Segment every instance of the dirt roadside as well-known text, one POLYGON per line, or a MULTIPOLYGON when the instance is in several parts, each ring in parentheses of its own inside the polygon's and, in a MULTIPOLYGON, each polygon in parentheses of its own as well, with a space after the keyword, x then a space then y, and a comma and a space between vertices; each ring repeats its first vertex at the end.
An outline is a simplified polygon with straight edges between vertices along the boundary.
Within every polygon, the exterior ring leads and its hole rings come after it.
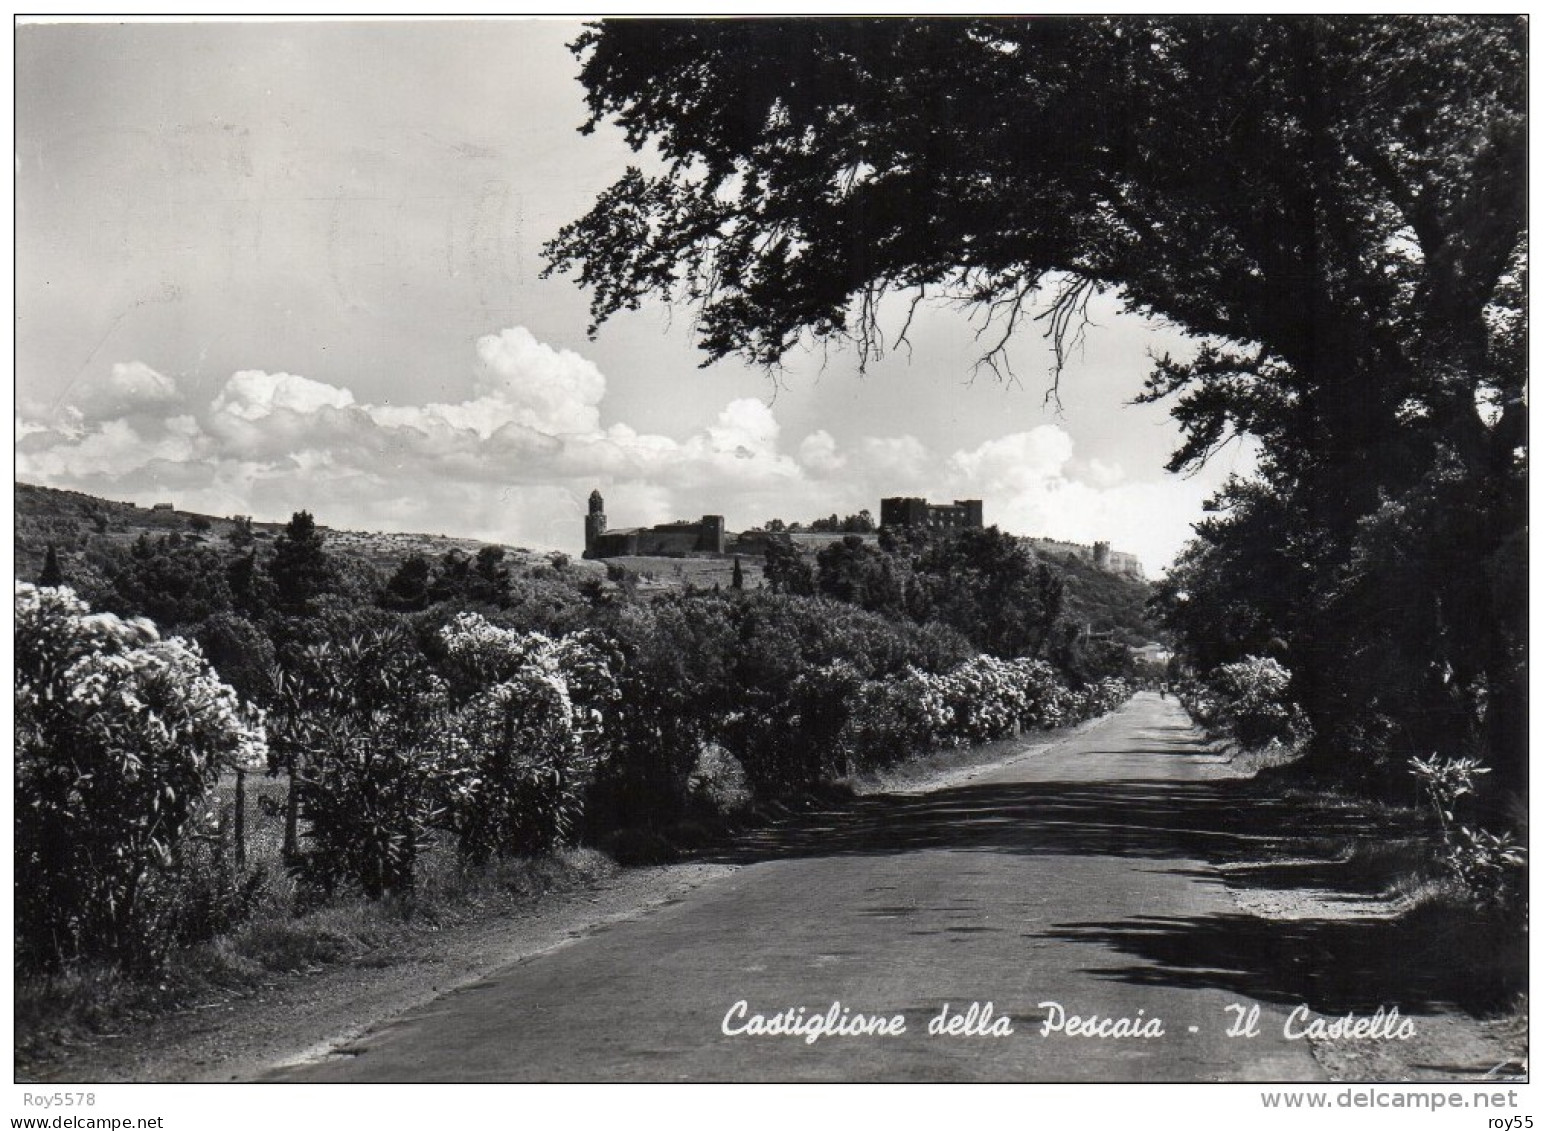
MULTIPOLYGON (((1526 1079, 1526 1036, 1502 1021, 1485 1021, 1453 1007, 1433 1013, 1425 1012, 1414 1018, 1414 1035, 1404 1040, 1309 1040, 1316 1060, 1335 1082, 1408 1082, 1465 1080, 1476 1084, 1526 1079)), ((1227 884, 1238 909, 1260 918, 1283 922, 1302 920, 1372 921, 1393 919, 1400 909, 1394 901, 1381 898, 1350 899, 1341 894, 1310 889, 1263 889, 1227 884)), ((1221 870, 1225 880, 1229 869, 1225 865, 1221 870)))
POLYGON ((725 865, 689 864, 621 870, 591 887, 543 896, 517 917, 501 915, 471 924, 417 936, 406 948, 388 958, 376 955, 302 976, 275 975, 272 986, 163 1016, 128 1033, 73 1046, 53 1063, 31 1065, 19 1082, 163 1082, 208 1083, 249 1080, 269 1068, 305 1058, 353 1038, 374 1023, 424 1003, 500 967, 540 955, 684 897, 689 891, 734 871, 725 865))

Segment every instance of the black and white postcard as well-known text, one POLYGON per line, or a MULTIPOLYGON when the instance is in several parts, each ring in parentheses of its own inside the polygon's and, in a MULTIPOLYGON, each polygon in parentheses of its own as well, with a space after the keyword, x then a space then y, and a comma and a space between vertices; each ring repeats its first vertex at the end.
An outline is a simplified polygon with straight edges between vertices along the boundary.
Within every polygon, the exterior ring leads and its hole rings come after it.
MULTIPOLYGON (((1527 28, 1523 16, 1002 17, 18 19, 15 55, 14 1083, 13 1126, 174 1126, 158 1097, 202 1111, 209 1093, 116 1084, 272 1084, 235 1105, 301 1122, 309 1084, 1003 1082, 1094 1085, 1247 1084, 1217 1121, 1280 1106, 1362 1123, 1440 1106, 1453 1125, 1523 1128, 1527 1073, 1527 28)), ((453 1090, 362 1091, 373 1126, 420 1126, 453 1090)), ((1116 1093, 1131 1116, 1173 1092, 1116 1093)))

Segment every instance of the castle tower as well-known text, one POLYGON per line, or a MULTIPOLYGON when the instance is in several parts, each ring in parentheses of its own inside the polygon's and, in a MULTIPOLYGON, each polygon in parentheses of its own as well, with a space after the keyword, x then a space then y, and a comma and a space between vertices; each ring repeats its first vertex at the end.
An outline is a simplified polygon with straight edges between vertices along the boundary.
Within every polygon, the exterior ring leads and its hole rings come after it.
POLYGON ((605 533, 607 521, 604 511, 604 501, 599 489, 594 489, 589 497, 588 504, 588 513, 585 519, 585 543, 584 558, 593 557, 598 539, 605 533))
POLYGON ((1098 568, 1107 572, 1110 568, 1110 543, 1106 541, 1098 541, 1093 544, 1093 564, 1098 568))
POLYGON ((698 547, 698 551, 719 554, 725 553, 726 539, 724 517, 719 515, 703 515, 701 523, 701 533, 698 547))
POLYGON ((929 525, 928 507, 925 499, 912 497, 894 497, 881 499, 881 525, 888 527, 924 527, 929 525))

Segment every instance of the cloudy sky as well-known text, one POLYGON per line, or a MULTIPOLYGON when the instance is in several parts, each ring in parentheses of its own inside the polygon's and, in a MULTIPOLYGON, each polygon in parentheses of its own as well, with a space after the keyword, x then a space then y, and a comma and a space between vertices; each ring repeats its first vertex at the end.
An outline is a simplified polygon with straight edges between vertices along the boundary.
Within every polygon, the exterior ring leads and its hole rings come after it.
POLYGON ((1113 542, 1157 571, 1173 557, 1206 498, 1247 456, 1232 451, 1193 479, 1162 472, 1178 436, 1162 407, 1131 407, 1152 353, 1189 351, 1185 338, 1095 303, 1095 326, 1064 374, 1060 409, 1043 401, 1050 350, 1030 332, 1012 346, 1017 386, 973 374, 975 327, 951 309, 925 310, 911 332, 916 347, 857 373, 855 353, 794 355, 779 381, 732 361, 701 369, 686 313, 658 306, 618 318, 588 340, 586 298, 567 278, 540 280, 540 246, 634 159, 614 132, 581 137, 582 93, 569 52, 574 21, 26 25, 16 35, 16 463, 18 479, 126 500, 279 521, 303 507, 329 526, 444 533, 544 549, 579 550, 586 495, 600 486, 614 527, 722 512, 731 529, 871 509, 887 494, 984 499, 987 521, 1017 533, 1113 542))

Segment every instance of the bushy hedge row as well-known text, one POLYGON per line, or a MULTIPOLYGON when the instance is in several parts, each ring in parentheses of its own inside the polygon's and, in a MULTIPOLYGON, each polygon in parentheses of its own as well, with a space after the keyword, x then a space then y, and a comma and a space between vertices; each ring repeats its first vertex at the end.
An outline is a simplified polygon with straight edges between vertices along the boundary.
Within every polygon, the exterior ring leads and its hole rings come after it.
POLYGON ((1023 730, 1064 726, 1107 712, 1127 699, 1131 691, 1123 679, 1109 678, 1080 691, 1069 689, 1050 665, 1030 658, 1007 662, 983 654, 939 675, 911 670, 896 678, 858 682, 839 669, 814 673, 810 682, 822 688, 822 710, 843 716, 830 747, 828 772, 861 771, 890 766, 906 758, 949 747, 993 741, 1023 730))
POLYGON ((1029 659, 1006 661, 976 653, 958 634, 938 626, 896 622, 833 600, 755 592, 736 596, 701 594, 630 606, 606 629, 621 651, 620 691, 607 732, 612 738, 611 757, 602 769, 597 828, 668 823, 682 811, 699 751, 710 744, 731 754, 743 769, 750 789, 758 798, 794 793, 851 772, 877 768, 941 747, 996 739, 1021 728, 1061 726, 1109 709, 1130 694, 1122 680, 1110 679, 1073 691, 1049 663, 1029 659))
POLYGON ((175 945, 229 914, 242 893, 218 847, 225 844, 212 797, 222 771, 292 767, 306 834, 294 870, 324 891, 351 884, 372 897, 411 889, 421 849, 446 834, 467 862, 542 851, 572 837, 599 748, 604 706, 617 695, 609 653, 583 633, 558 640, 494 627, 479 617, 463 616, 442 629, 434 659, 408 633, 388 629, 303 647, 274 678, 275 692, 266 718, 240 702, 191 642, 161 636, 150 622, 93 613, 67 589, 16 587, 16 941, 19 967, 48 970, 81 958, 101 958, 129 968, 152 968, 175 945))
POLYGON ((161 637, 149 623, 90 613, 69 589, 17 586, 17 950, 24 964, 49 967, 89 953, 151 965, 177 935, 174 889, 222 769, 260 766, 291 774, 302 834, 290 867, 319 892, 352 887, 373 898, 412 890, 424 848, 446 840, 467 864, 544 851, 586 832, 671 822, 687 809, 703 750, 733 758, 753 796, 776 796, 937 748, 998 739, 1020 728, 1060 726, 1112 708, 1129 694, 1117 678, 1072 691, 1046 662, 978 656, 951 630, 897 622, 828 600, 772 594, 694 594, 621 604, 591 618, 592 628, 555 636, 465 611, 445 621, 383 613, 364 620, 314 617, 281 634, 265 687, 265 716, 244 707, 191 643, 161 637))

